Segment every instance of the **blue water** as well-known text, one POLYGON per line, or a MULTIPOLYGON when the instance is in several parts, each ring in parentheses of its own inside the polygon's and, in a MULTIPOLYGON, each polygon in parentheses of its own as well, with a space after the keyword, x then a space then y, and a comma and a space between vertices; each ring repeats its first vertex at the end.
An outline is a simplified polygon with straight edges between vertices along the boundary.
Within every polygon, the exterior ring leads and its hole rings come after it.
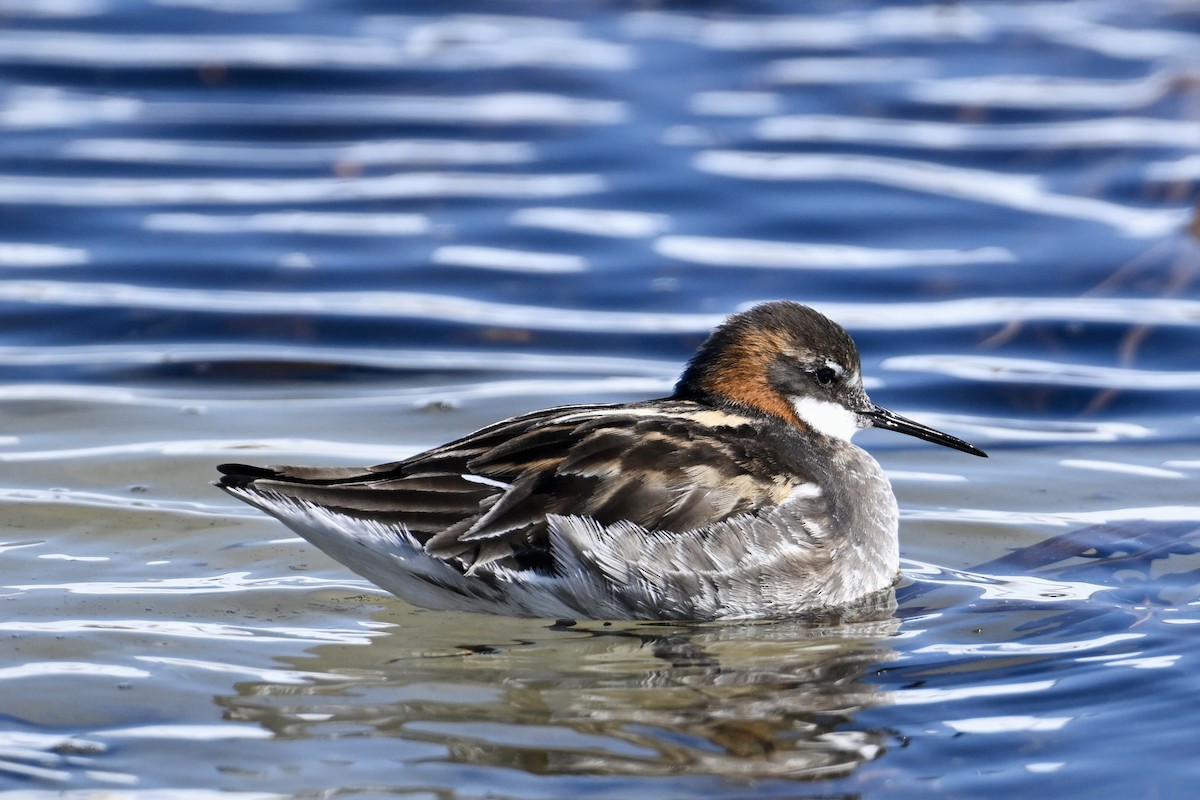
POLYGON ((317 2, 313 0, 0 0, 0 599, 0 795, 18 797, 302 796, 783 798, 1193 797, 1200 775, 1196 729, 1200 562, 1196 188, 1200 175, 1200 12, 1174 2, 685 4, 317 2), (669 626, 513 620, 419 611, 385 595, 208 485, 219 461, 362 464, 397 459, 505 416, 549 404, 662 396, 704 333, 731 312, 776 297, 808 302, 849 327, 860 346, 872 399, 983 446, 987 462, 874 431, 860 438, 889 471, 901 503, 904 574, 895 617, 874 623, 669 626))

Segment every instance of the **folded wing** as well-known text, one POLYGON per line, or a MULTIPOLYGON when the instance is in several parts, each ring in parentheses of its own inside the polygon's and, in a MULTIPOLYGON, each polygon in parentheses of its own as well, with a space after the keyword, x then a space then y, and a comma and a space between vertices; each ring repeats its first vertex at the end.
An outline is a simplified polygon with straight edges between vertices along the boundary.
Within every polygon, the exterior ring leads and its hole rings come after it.
POLYGON ((548 517, 585 517, 602 526, 625 522, 645 529, 680 534, 786 502, 805 478, 770 461, 769 451, 754 444, 762 440, 761 422, 735 414, 705 410, 703 421, 692 404, 665 405, 660 401, 652 408, 644 406, 582 406, 553 409, 501 422, 451 443, 403 461, 360 469, 301 467, 260 468, 234 464, 223 465, 220 486, 244 495, 274 495, 322 506, 331 513, 402 527, 432 555, 460 563, 464 570, 498 562, 497 566, 553 571, 554 565, 548 517))

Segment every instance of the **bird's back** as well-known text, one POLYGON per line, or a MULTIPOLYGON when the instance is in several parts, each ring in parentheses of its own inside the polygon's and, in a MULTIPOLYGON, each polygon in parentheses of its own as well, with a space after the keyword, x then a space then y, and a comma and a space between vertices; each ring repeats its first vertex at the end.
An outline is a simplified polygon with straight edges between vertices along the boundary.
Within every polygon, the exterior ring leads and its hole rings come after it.
POLYGON ((811 606, 836 605, 851 595, 888 586, 895 573, 895 500, 875 461, 852 444, 828 441, 829 453, 790 427, 765 416, 678 400, 662 400, 628 405, 562 407, 510 419, 404 461, 362 469, 224 465, 221 488, 275 516, 336 559, 385 588, 420 605, 532 615, 703 619, 732 616, 783 616, 811 606))

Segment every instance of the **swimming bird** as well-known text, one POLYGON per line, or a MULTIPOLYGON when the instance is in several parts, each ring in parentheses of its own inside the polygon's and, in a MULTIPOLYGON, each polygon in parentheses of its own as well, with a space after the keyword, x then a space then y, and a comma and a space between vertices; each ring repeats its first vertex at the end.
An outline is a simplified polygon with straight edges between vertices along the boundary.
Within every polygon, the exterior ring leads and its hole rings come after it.
POLYGON ((270 514, 342 564, 397 596, 421 607, 552 618, 708 620, 792 617, 844 606, 891 587, 899 575, 897 502, 880 464, 850 441, 854 432, 871 426, 892 430, 978 456, 986 454, 964 441, 872 404, 864 390, 857 347, 845 329, 811 308, 783 300, 759 305, 726 320, 699 346, 669 397, 640 402, 556 407, 507 419, 405 460, 365 468, 223 465, 217 487, 270 514))

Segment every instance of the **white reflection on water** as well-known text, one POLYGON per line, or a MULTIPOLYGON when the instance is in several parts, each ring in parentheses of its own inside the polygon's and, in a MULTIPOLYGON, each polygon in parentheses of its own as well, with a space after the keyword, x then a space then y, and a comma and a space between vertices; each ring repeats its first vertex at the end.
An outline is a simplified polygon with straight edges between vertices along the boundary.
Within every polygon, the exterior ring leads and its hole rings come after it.
MULTIPOLYGON (((107 800, 118 798, 122 800, 284 800, 295 795, 264 792, 169 788, 139 789, 133 787, 139 780, 138 776, 92 770, 86 770, 83 775, 96 781, 126 784, 117 792, 80 789, 26 790, 10 796, 11 800, 107 800)), ((73 777, 64 771, 57 780, 65 781, 73 777)))
POLYGON ((210 204, 269 204, 381 199, 470 197, 523 199, 574 196, 602 191, 607 184, 601 176, 589 174, 485 174, 441 172, 411 172, 377 177, 266 179, 176 179, 166 180, 127 178, 98 180, 50 177, 0 176, 0 204, 44 204, 68 206, 210 204))
POLYGON ((300 10, 300 0, 149 0, 151 5, 172 8, 182 8, 201 9, 217 13, 232 14, 262 14, 294 12, 300 10))
POLYGON ((616 210, 608 210, 561 207, 532 207, 515 211, 509 218, 510 225, 550 229, 585 235, 624 238, 641 238, 653 236, 666 230, 670 224, 670 217, 664 214, 616 210))
POLYGON ((1175 298, 1019 297, 988 296, 938 302, 856 304, 814 303, 814 307, 849 328, 868 330, 909 329, 987 325, 1006 325, 1018 321, 1041 320, 1070 320, 1074 322, 1099 322, 1200 327, 1200 302, 1175 298))
POLYGON ((1002 247, 983 247, 966 250, 946 249, 929 250, 872 248, 860 246, 720 238, 703 236, 663 236, 654 243, 654 250, 664 257, 706 265, 749 268, 819 269, 842 270, 942 266, 1004 263, 1018 260, 1012 252, 1002 247))
POLYGON ((1118 111, 1150 105, 1168 93, 1178 82, 1179 74, 1165 70, 1138 79, 1130 80, 1070 79, 1053 76, 995 75, 964 78, 918 80, 902 91, 918 101, 960 107, 983 107, 1032 109, 1077 109, 1118 111))
MULTIPOLYGON (((180 501, 148 500, 141 495, 122 496, 93 492, 58 489, 0 488, 0 501, 12 504, 24 503, 72 506, 97 509, 118 509, 191 516, 251 516, 234 513, 228 508, 204 503, 180 501)), ((57 461, 57 457, 46 453, 46 460, 57 461)), ((22 461, 21 455, 3 460, 22 461)), ((38 454, 34 454, 32 460, 41 460, 38 454)))
MULTIPOLYGON (((15 128, 75 127, 100 122, 135 122, 197 126, 226 124, 232 118, 244 125, 280 126, 317 124, 325 122, 368 124, 383 122, 475 126, 576 125, 610 125, 624 121, 628 115, 627 105, 621 101, 586 99, 542 92, 503 92, 479 95, 402 95, 393 93, 372 95, 328 94, 315 103, 311 94, 297 95, 281 91, 270 94, 270 101, 255 100, 246 102, 147 99, 63 90, 58 88, 20 85, 7 90, 0 88, 0 126, 15 128)), ((343 146, 283 144, 278 149, 286 155, 263 156, 269 165, 278 158, 292 158, 295 154, 339 151, 343 146)), ((368 139, 348 147, 362 146, 364 156, 386 158, 393 145, 390 141, 375 143, 368 139)), ((220 154, 231 155, 224 144, 192 152, 194 156, 220 154)), ((470 145, 461 142, 449 152, 464 152, 470 145)), ((243 154, 254 145, 238 143, 243 154)))
MULTIPOLYGON (((66 782, 72 779, 73 773, 64 767, 75 769, 93 763, 95 756, 103 755, 109 749, 99 741, 66 734, 47 734, 24 731, 0 730, 0 775, 10 775, 50 782, 66 782)), ((16 800, 27 800, 33 798, 53 800, 74 795, 75 800, 96 800, 102 794, 92 790, 74 792, 55 790, 25 790, 20 792, 6 791, 2 796, 16 800)), ((132 784, 137 782, 137 776, 105 771, 86 770, 84 775, 102 783, 132 784)))
POLYGON ((943 724, 955 731, 963 733, 1007 733, 1027 731, 1057 731, 1073 720, 1073 717, 1040 717, 1024 715, 1013 715, 971 718, 955 720, 944 720, 943 724))
POLYGON ((91 259, 89 252, 84 249, 45 244, 8 242, 0 242, 0 268, 36 268, 70 266, 76 266, 89 263, 91 259))
POLYGON ((913 653, 931 653, 953 655, 976 655, 1002 657, 1018 654, 1042 656, 1051 655, 1071 655, 1101 649, 1122 642, 1144 639, 1146 634, 1130 633, 1118 633, 1095 637, 1097 638, 1039 643, 1035 642, 1007 641, 975 643, 968 644, 958 643, 939 643, 927 645, 911 651, 913 653))
POLYGON ((932 76, 938 69, 938 63, 935 59, 907 57, 851 57, 834 58, 811 57, 783 59, 772 62, 765 69, 765 79, 775 85, 858 84, 869 82, 897 82, 932 76))
POLYGON ((1200 155, 1189 155, 1177 160, 1158 162, 1147 165, 1145 172, 1149 179, 1159 181, 1188 181, 1200 178, 1200 155))
POLYGON ((226 663, 186 658, 138 655, 134 657, 137 661, 174 667, 184 670, 197 670, 213 673, 243 676, 249 679, 287 685, 303 685, 318 680, 334 680, 344 682, 356 680, 354 676, 298 670, 262 669, 243 664, 226 663))
POLYGON ((1114 667, 1112 666, 1128 667, 1134 669, 1168 669, 1176 665, 1182 656, 1178 655, 1160 655, 1162 656, 1136 657, 1113 659, 1101 656, 1096 657, 1092 660, 1103 662, 1104 666, 1114 667))
POLYGON ((42 553, 37 556, 37 559, 79 562, 107 562, 113 560, 110 556, 86 556, 72 555, 64 553, 42 553))
POLYGON ((129 122, 140 118, 145 106, 140 99, 66 91, 56 87, 30 86, 16 86, 9 88, 0 88, 0 127, 16 130, 84 126, 100 123, 129 122))
POLYGON ((725 91, 714 90, 695 93, 688 100, 688 109, 692 114, 712 116, 758 116, 778 113, 781 109, 780 97, 774 93, 749 91, 725 91))
POLYGON ((975 438, 991 438, 999 441, 1040 443, 1045 444, 1069 442, 1114 442, 1124 440, 1149 438, 1155 434, 1154 430, 1135 423, 1100 421, 1079 422, 1063 420, 1047 420, 1008 418, 983 418, 949 414, 931 413, 920 415, 930 424, 960 429, 975 438))
POLYGON ((244 124, 256 124, 272 127, 332 122, 339 125, 387 122, 430 123, 469 126, 474 132, 481 126, 574 125, 611 125, 625 121, 630 113, 627 105, 620 101, 587 99, 542 92, 503 92, 473 96, 451 95, 400 95, 393 93, 370 95, 325 95, 315 104, 311 94, 295 95, 280 91, 270 94, 270 102, 163 101, 145 105, 141 118, 150 123, 184 123, 197 126, 225 124, 232 116, 244 124))
MULTIPOLYGON (((356 366, 392 370, 435 370, 439 372, 544 373, 591 375, 606 379, 612 376, 638 376, 672 379, 678 374, 682 362, 614 356, 567 355, 529 351, 467 351, 435 349, 426 350, 329 346, 276 345, 268 342, 239 344, 169 343, 145 342, 133 345, 0 346, 0 365, 33 366, 62 365, 162 365, 198 362, 224 363, 244 361, 260 363, 356 366)), ((158 396, 151 390, 66 384, 0 385, 0 400, 24 397, 69 398, 115 402, 158 396)), ((611 391, 609 380, 596 380, 595 389, 611 391)), ((365 389, 358 397, 372 396, 365 389)))
POLYGON ((1050 603, 1077 602, 1089 598, 1107 587, 1081 582, 1047 579, 1025 575, 997 575, 976 573, 937 566, 905 558, 901 560, 903 573, 907 576, 920 583, 966 587, 978 590, 982 599, 1014 600, 1041 604, 1050 603))
POLYGON ((1056 681, 1049 680, 1015 683, 999 683, 972 686, 941 688, 910 688, 888 693, 889 700, 895 705, 913 705, 939 703, 984 698, 1003 697, 1017 695, 1026 695, 1051 689, 1056 685, 1056 681))
MULTIPOLYGON (((726 318, 726 313, 632 312, 499 303, 452 295, 383 291, 322 291, 300 292, 201 289, 106 283, 13 280, 0 282, 0 301, 97 307, 154 308, 236 314, 300 314, 427 319, 475 325, 511 326, 516 329, 619 332, 626 333, 707 333, 726 318)), ((977 327, 1040 319, 1200 327, 1200 301, 1171 298, 1078 298, 990 296, 945 301, 880 303, 813 303, 813 307, 852 330, 926 330, 944 327, 977 327)), ((755 301, 741 304, 740 308, 756 305, 755 301)))
MULTIPOLYGON (((1109 57, 1154 62, 1172 58, 1195 62, 1200 51, 1200 36, 1179 30, 1121 27, 1101 24, 1072 13, 1061 13, 1070 6, 1062 6, 1057 14, 1047 15, 1041 29, 1046 38, 1078 48, 1091 50, 1109 57)), ((1178 6, 1180 11, 1195 8, 1185 1, 1178 6)))
POLYGON ((272 738, 274 734, 258 725, 239 725, 226 722, 219 725, 152 725, 124 728, 107 729, 94 731, 92 735, 98 738, 137 738, 170 739, 193 741, 221 741, 231 739, 261 739, 272 738))
POLYGON ((931 6, 891 7, 835 16, 779 15, 746 18, 718 17, 654 11, 634 13, 627 17, 626 26, 634 36, 672 38, 715 49, 749 51, 805 48, 826 51, 833 49, 867 49, 874 44, 886 41, 960 40, 977 41, 987 38, 995 29, 989 20, 969 7, 959 6, 931 6))
POLYGON ((536 67, 617 71, 630 68, 634 62, 629 46, 614 42, 582 38, 536 35, 465 38, 461 35, 430 41, 413 35, 406 44, 381 37, 294 35, 209 35, 197 33, 175 35, 159 32, 152 35, 42 30, 0 31, 0 64, 46 63, 92 67, 136 67, 140 68, 191 67, 218 62, 232 67, 370 69, 418 67, 423 69, 472 70, 536 67))
POLYGON ((905 480, 926 483, 965 483, 968 479, 963 475, 906 470, 888 470, 887 475, 892 482, 905 480))
POLYGON ((433 264, 523 273, 544 274, 567 274, 583 272, 588 269, 588 262, 584 257, 576 254, 524 251, 476 245, 447 245, 435 249, 429 258, 433 264))
POLYGON ((278 144, 264 145, 157 139, 88 138, 68 141, 57 153, 64 158, 139 163, 189 164, 208 166, 238 166, 295 168, 304 166, 323 169, 342 163, 356 166, 408 164, 419 165, 515 164, 532 162, 537 158, 532 144, 518 142, 412 139, 350 142, 342 144, 278 144))
POLYGON ((881 365, 885 369, 936 373, 969 380, 1003 383, 1036 383, 1040 385, 1075 386, 1103 389, 1118 389, 1151 391, 1170 390, 1192 390, 1200 388, 1200 371, 1162 371, 1099 366, 1088 364, 1073 364, 1056 361, 972 355, 917 354, 885 358, 881 365))
POLYGON ((1096 511, 1015 511, 972 509, 949 509, 912 511, 902 512, 902 518, 918 520, 935 520, 965 522, 987 522, 1005 525, 1050 525, 1064 527, 1132 522, 1185 522, 1200 521, 1200 506, 1190 505, 1164 505, 1158 506, 1108 509, 1096 511))
MULTIPOLYGON (((150 636, 155 637, 163 636, 220 641, 250 642, 258 644, 277 644, 281 642, 367 644, 382 634, 350 627, 335 629, 239 626, 216 623, 190 622, 157 619, 145 620, 86 619, 80 620, 33 621, 0 621, 0 631, 11 633, 65 635, 102 632, 150 636)), ((16 587, 26 589, 63 587, 35 587, 16 587)), ((109 592, 95 592, 92 594, 104 594, 109 592)))
POLYGON ((250 232, 299 233, 310 235, 339 235, 406 236, 429 233, 433 225, 427 216, 419 214, 389 213, 382 214, 343 212, 282 211, 244 215, 217 215, 186 213, 162 213, 147 215, 141 226, 147 230, 218 234, 250 232))
POLYGON ((1088 459, 1063 459, 1058 462, 1060 466, 1068 468, 1107 472, 1157 478, 1174 479, 1185 478, 1184 474, 1177 471, 1148 466, 1111 461, 1088 459))
POLYGON ((829 142, 959 150, 1148 147, 1168 147, 1191 148, 1200 138, 1200 123, 1184 120, 1159 119, 1148 117, 1113 117, 1087 120, 1020 124, 991 124, 819 115, 775 116, 761 121, 755 127, 755 135, 765 141, 829 142))
POLYGON ((83 677, 104 677, 126 679, 142 679, 151 677, 151 673, 144 670, 113 664, 89 662, 54 661, 50 662, 30 662, 12 667, 0 668, 0 682, 26 678, 35 678, 54 675, 65 675, 77 680, 83 677))
POLYGON ((694 166, 702 172, 749 180, 790 181, 858 181, 1000 206, 1033 214, 1079 219, 1104 224, 1127 236, 1156 238, 1178 230, 1187 220, 1189 212, 1183 209, 1141 209, 1089 197, 1059 194, 1048 190, 1040 176, 1011 174, 951 166, 935 162, 852 154, 791 154, 722 150, 709 150, 696 155, 694 166))
POLYGON ((0 0, 0 13, 6 17, 59 18, 87 17, 99 15, 107 11, 109 5, 107 0, 0 0))
MULTIPOLYGON (((484 399, 516 396, 617 394, 643 396, 670 392, 674 377, 657 379, 632 377, 576 380, 537 379, 496 381, 395 390, 362 391, 351 395, 338 391, 306 393, 303 397, 280 397, 278 392, 267 391, 265 395, 272 406, 361 407, 371 405, 392 405, 403 402, 422 407, 432 402, 452 404, 471 399, 484 399)), ((0 387, 0 400, 51 400, 74 401, 89 405, 103 403, 178 408, 191 413, 202 413, 206 407, 235 406, 264 399, 253 394, 237 397, 228 389, 217 388, 210 394, 198 392, 184 396, 144 389, 88 386, 67 384, 30 384, 0 387)), ((0 445, 17 446, 20 440, 0 438, 0 445)), ((184 440, 178 444, 183 449, 203 445, 184 440)), ((217 448, 240 447, 235 443, 222 443, 218 440, 217 448)), ((163 443, 163 447, 174 448, 176 439, 163 443)))

